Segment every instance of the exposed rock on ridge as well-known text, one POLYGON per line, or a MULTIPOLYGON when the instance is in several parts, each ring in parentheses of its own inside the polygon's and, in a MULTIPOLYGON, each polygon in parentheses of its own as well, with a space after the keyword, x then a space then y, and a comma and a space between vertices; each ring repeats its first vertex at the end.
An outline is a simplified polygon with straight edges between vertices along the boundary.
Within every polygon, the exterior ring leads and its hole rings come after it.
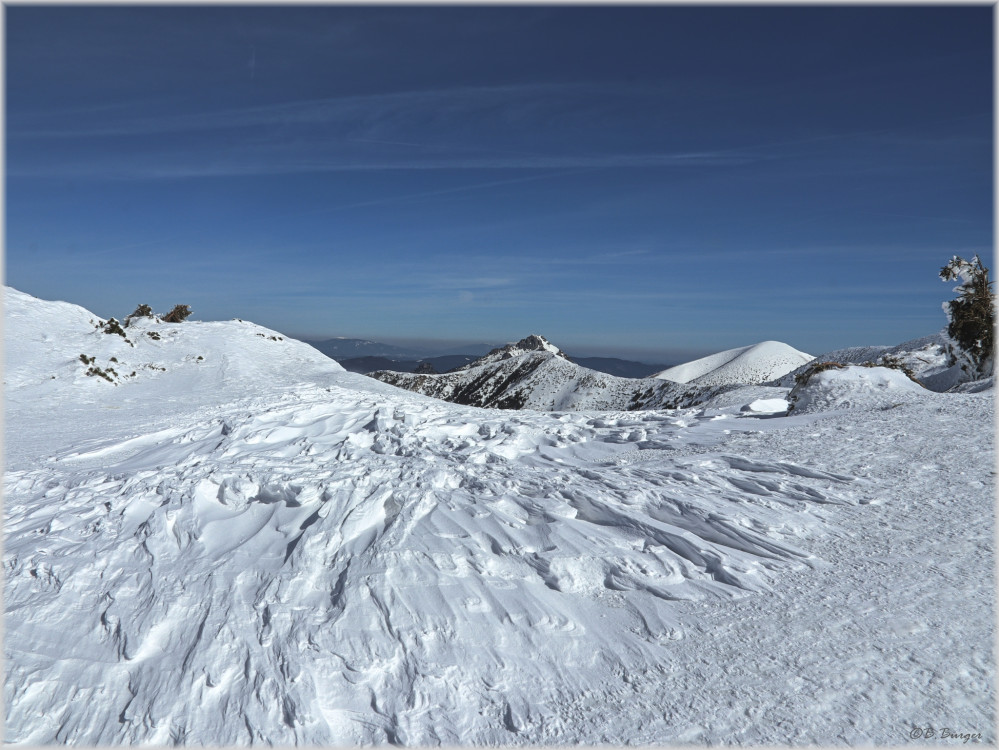
POLYGON ((700 403, 704 399, 735 386, 705 388, 682 385, 668 380, 653 378, 620 378, 576 365, 557 347, 540 335, 531 335, 516 343, 495 349, 484 357, 449 373, 434 375, 380 371, 369 373, 370 377, 414 392, 459 404, 502 409, 531 409, 548 411, 627 410, 666 408, 682 408, 700 403))

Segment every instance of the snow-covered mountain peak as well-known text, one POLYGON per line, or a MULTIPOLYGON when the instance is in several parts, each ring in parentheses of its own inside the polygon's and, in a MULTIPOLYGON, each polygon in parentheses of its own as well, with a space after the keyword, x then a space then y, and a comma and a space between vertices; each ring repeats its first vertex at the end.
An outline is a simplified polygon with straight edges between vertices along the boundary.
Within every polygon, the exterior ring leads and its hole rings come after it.
POLYGON ((538 334, 532 334, 516 342, 512 342, 492 350, 487 354, 462 368, 467 369, 510 359, 534 352, 548 353, 569 361, 569 359, 558 347, 554 345, 543 336, 538 334))
POLYGON ((543 336, 538 334, 531 334, 513 345, 517 349, 528 351, 528 350, 539 351, 548 351, 555 354, 561 354, 565 356, 558 347, 554 345, 543 336))
POLYGON ((725 360, 735 360, 717 380, 706 379, 694 381, 689 385, 665 377, 621 378, 579 366, 541 335, 536 334, 498 348, 476 361, 442 374, 405 373, 383 370, 367 373, 370 377, 408 390, 460 404, 503 409, 529 409, 559 411, 594 410, 634 410, 688 407, 706 402, 726 391, 746 385, 759 385, 772 377, 771 372, 783 372, 811 359, 778 342, 766 342, 706 358, 717 368, 725 360), (787 357, 786 351, 800 356, 787 357))
POLYGON ((778 378, 815 358, 810 355, 799 351, 780 341, 764 341, 752 345, 727 350, 663 370, 652 377, 697 385, 759 384, 778 378))

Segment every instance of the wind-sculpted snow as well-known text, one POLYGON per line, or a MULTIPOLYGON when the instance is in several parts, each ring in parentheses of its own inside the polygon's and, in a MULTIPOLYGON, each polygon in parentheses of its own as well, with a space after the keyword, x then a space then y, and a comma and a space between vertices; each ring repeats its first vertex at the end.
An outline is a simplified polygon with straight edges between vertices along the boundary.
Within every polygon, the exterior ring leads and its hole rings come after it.
POLYGON ((854 503, 851 478, 781 462, 762 463, 715 450, 725 430, 770 428, 774 422, 733 414, 722 420, 695 413, 537 414, 469 410, 411 397, 374 399, 350 388, 328 387, 297 390, 293 404, 259 402, 212 421, 60 453, 44 468, 11 472, 6 476, 7 739, 14 742, 353 743, 506 743, 570 737, 572 697, 605 689, 609 678, 636 670, 669 669, 671 644, 684 634, 670 607, 672 600, 738 596, 771 587, 773 571, 810 561, 799 542, 829 503, 854 503))

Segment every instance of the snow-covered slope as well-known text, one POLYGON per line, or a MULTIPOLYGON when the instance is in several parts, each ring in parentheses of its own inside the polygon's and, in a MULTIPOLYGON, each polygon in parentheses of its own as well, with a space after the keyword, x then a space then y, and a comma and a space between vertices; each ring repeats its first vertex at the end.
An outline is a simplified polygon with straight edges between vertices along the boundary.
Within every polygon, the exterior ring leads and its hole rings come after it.
POLYGON ((918 393, 901 408, 783 414, 785 388, 757 386, 722 391, 700 410, 557 414, 469 408, 411 393, 342 370, 319 353, 247 323, 141 324, 121 336, 99 332, 81 308, 45 303, 7 289, 6 473, 4 477, 5 739, 11 743, 359 744, 891 743, 916 723, 979 731, 992 743, 992 465, 991 394, 918 393), (129 372, 115 382, 81 373, 80 352, 129 372))
MULTIPOLYGON (((969 376, 961 370, 960 365, 949 365, 945 345, 947 340, 941 332, 891 346, 855 346, 827 352, 815 358, 815 362, 832 362, 857 365, 889 363, 896 367, 905 367, 928 389, 939 392, 959 387, 969 382, 969 376)), ((783 387, 794 386, 796 377, 809 369, 807 364, 773 380, 770 384, 783 387)))
MULTIPOLYGON (((45 425, 54 418, 47 408, 35 408, 41 403, 57 404, 66 429, 81 429, 74 439, 97 437, 114 424, 142 425, 159 413, 190 412, 217 407, 252 391, 278 392, 293 387, 298 377, 319 383, 344 370, 340 365, 304 343, 284 338, 281 334, 245 321, 163 323, 154 318, 136 318, 120 335, 103 331, 104 320, 79 306, 63 302, 43 301, 5 286, 4 291, 5 360, 4 379, 7 418, 38 419, 45 425)), ((6 442, 7 467, 44 447, 32 444, 28 434, 6 442)))
POLYGON ((651 377, 702 386, 711 386, 735 384, 761 384, 779 377, 811 361, 812 356, 796 350, 786 344, 775 341, 765 341, 753 345, 724 351, 663 370, 651 377))
POLYGON ((289 369, 299 370, 306 376, 316 372, 343 372, 343 368, 308 345, 246 321, 165 323, 154 317, 133 318, 120 335, 103 331, 104 320, 74 304, 39 300, 13 289, 5 287, 5 324, 13 333, 5 339, 5 385, 15 391, 44 385, 45 391, 70 389, 86 395, 106 392, 106 385, 148 385, 166 377, 176 389, 180 384, 193 389, 230 388, 238 381, 272 378, 286 379, 289 369), (114 370, 111 379, 85 375, 90 366, 81 361, 80 354, 95 358, 93 365, 105 371, 114 370), (97 390, 79 390, 88 385, 97 390))

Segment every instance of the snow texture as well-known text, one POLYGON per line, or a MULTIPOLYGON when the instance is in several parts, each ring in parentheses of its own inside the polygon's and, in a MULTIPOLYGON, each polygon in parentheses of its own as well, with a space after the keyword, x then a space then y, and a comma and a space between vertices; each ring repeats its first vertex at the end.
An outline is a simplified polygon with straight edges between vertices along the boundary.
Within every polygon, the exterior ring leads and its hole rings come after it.
MULTIPOLYGON (((97 317, 74 305, 41 301, 6 289, 5 642, 5 740, 19 744, 571 744, 580 743, 901 744, 914 726, 949 727, 994 743, 992 392, 940 394, 896 383, 871 400, 873 369, 867 379, 828 372, 798 393, 790 416, 787 387, 754 385, 718 391, 697 408, 643 411, 512 412, 453 405, 347 372, 315 350, 247 322, 135 323, 125 337, 101 332, 97 317), (110 379, 85 373, 92 366, 116 371, 110 379)), ((522 355, 569 363, 547 350, 522 355)))

